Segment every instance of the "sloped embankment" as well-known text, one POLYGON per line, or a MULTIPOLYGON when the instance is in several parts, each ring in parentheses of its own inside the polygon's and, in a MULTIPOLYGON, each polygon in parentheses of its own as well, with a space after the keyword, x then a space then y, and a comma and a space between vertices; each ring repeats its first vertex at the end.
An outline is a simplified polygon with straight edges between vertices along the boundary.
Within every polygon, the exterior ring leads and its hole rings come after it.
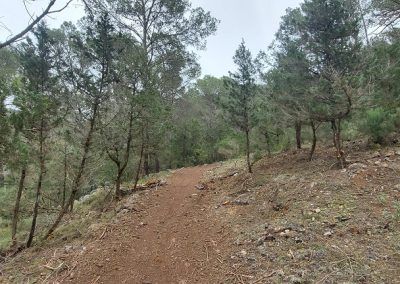
POLYGON ((235 167, 227 170, 224 179, 209 177, 208 187, 218 192, 219 199, 214 213, 234 231, 234 241, 230 259, 231 266, 237 268, 237 273, 231 278, 233 283, 400 283, 400 148, 394 148, 377 151, 363 151, 354 144, 353 148, 348 149, 350 165, 346 170, 334 168, 334 149, 320 149, 314 161, 306 162, 307 153, 302 151, 285 153, 259 161, 255 166, 253 176, 246 173, 235 173, 235 167))

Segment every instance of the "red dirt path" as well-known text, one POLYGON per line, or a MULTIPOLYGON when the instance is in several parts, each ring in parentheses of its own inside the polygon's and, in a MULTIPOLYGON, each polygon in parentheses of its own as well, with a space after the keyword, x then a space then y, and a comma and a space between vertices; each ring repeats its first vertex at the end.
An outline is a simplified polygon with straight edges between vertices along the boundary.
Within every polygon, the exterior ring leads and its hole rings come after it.
POLYGON ((137 212, 129 212, 118 222, 110 227, 101 240, 92 241, 87 247, 86 252, 74 260, 75 268, 71 274, 63 276, 62 283, 139 283, 143 284, 194 283, 222 283, 226 277, 223 258, 224 247, 227 243, 223 227, 212 215, 211 211, 213 193, 200 191, 195 188, 204 173, 214 166, 202 166, 177 170, 168 180, 168 184, 158 190, 150 191, 142 201, 144 209, 137 212))

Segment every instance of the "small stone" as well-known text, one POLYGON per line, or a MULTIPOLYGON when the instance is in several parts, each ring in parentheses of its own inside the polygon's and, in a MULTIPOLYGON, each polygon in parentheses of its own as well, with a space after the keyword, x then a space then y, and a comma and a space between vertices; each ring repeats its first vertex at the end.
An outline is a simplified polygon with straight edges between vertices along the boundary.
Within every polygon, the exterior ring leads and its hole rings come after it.
POLYGON ((66 245, 64 248, 65 253, 68 253, 72 251, 73 250, 73 246, 69 245, 66 245))
POLYGON ((256 241, 256 245, 258 246, 260 246, 264 245, 265 238, 260 238, 256 241))
POLYGON ((268 234, 265 238, 266 241, 274 241, 276 239, 275 236, 271 235, 273 234, 268 234))
POLYGON ((388 151, 385 155, 385 157, 391 157, 396 155, 396 152, 394 151, 388 151))
POLYGON ((315 212, 316 213, 320 213, 322 211, 320 210, 322 209, 318 208, 314 210, 315 212))
POLYGON ((332 236, 333 232, 332 231, 328 231, 324 233, 324 237, 325 236, 329 237, 332 236))
POLYGON ((378 152, 374 152, 371 157, 373 158, 377 158, 381 156, 382 155, 378 152))
POLYGON ((303 240, 297 237, 295 237, 295 242, 298 244, 303 243, 303 240))

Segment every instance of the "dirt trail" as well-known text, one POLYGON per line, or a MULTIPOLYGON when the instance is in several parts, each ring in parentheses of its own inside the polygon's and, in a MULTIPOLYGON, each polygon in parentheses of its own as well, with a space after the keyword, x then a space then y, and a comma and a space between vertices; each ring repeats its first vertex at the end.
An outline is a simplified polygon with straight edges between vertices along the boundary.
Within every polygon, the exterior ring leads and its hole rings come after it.
POLYGON ((221 252, 226 241, 223 227, 215 221, 210 210, 212 205, 212 192, 202 192, 195 188, 205 171, 212 169, 212 165, 178 170, 168 180, 168 184, 161 189, 152 191, 147 194, 141 209, 137 212, 128 213, 117 223, 113 225, 102 238, 87 245, 87 251, 74 260, 76 267, 70 275, 64 276, 63 283, 144 283, 150 284, 185 283, 221 283, 225 277, 221 252))

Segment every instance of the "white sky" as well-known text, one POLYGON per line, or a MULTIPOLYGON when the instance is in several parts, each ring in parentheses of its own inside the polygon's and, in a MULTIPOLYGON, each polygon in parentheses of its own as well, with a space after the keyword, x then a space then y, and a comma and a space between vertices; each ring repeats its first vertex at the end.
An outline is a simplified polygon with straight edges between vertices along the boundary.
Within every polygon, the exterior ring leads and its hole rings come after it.
MULTIPOLYGON (((280 18, 285 13, 285 9, 289 7, 297 7, 303 0, 192 0, 193 6, 201 6, 206 10, 211 12, 214 17, 218 18, 221 22, 215 35, 208 39, 207 50, 199 52, 199 59, 202 69, 203 76, 208 74, 220 77, 235 69, 232 58, 235 51, 243 38, 255 57, 259 50, 264 50, 270 45, 279 26, 280 18)), ((22 0, 0 0, 1 4, 0 15, 0 40, 2 41, 12 33, 16 33, 26 26, 29 21, 29 16, 24 8, 22 0), (5 25, 9 30, 5 29, 5 25)), ((57 27, 64 21, 71 21, 76 22, 83 14, 83 7, 78 0, 74 0, 67 9, 60 13, 54 14, 46 19, 48 23, 51 27, 57 27)), ((45 7, 49 0, 35 0, 33 4, 31 0, 31 4, 28 7, 32 14, 38 14, 45 7)), ((57 0, 56 8, 64 6, 67 0, 57 0)))

